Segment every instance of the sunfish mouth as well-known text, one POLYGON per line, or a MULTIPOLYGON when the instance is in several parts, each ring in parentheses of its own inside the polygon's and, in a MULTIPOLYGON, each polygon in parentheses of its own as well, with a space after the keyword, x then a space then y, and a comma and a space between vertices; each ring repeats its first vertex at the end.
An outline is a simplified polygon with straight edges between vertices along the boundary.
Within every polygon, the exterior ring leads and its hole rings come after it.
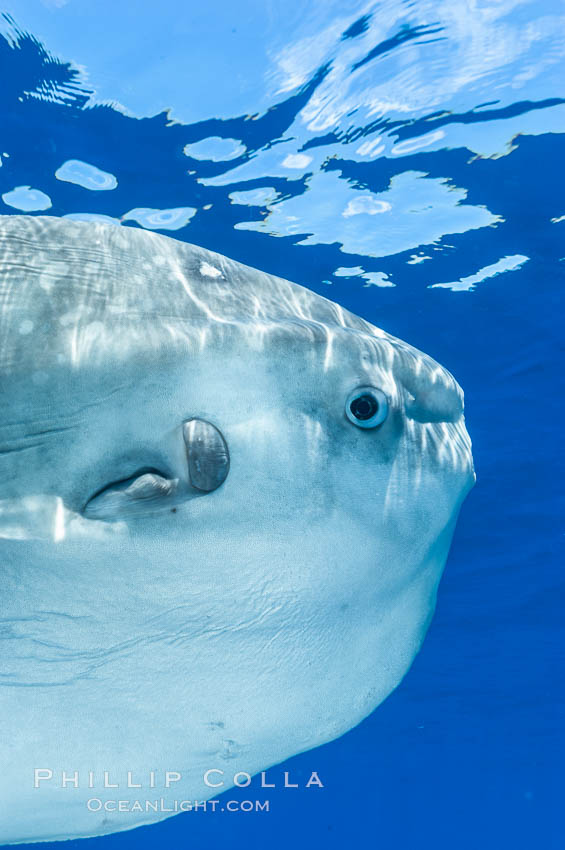
POLYGON ((128 515, 140 515, 164 508, 173 509, 177 504, 214 491, 224 483, 229 472, 230 462, 228 446, 220 430, 210 422, 199 418, 192 418, 182 424, 182 434, 186 450, 188 478, 184 480, 178 477, 170 478, 153 469, 142 469, 127 479, 112 483, 96 493, 85 505, 83 513, 89 519, 119 520, 128 515))

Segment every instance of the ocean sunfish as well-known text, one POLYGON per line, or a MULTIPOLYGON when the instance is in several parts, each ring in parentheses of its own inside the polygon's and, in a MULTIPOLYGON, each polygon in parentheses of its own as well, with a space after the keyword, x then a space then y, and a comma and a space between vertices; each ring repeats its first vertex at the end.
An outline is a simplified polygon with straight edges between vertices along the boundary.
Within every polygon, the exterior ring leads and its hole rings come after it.
POLYGON ((464 425, 462 392, 451 374, 429 357, 311 291, 199 247, 136 228, 18 215, 0 217, 0 460, 1 641, 0 688, 0 843, 98 836, 166 818, 182 801, 203 801, 293 755, 337 738, 362 720, 399 684, 419 649, 428 626, 459 509, 474 480, 470 441, 464 425))

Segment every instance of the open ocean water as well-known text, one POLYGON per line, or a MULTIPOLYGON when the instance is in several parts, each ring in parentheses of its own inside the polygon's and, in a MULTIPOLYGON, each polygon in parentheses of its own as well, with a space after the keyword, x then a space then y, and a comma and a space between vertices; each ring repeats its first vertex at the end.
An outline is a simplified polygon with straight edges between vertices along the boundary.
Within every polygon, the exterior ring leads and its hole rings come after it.
POLYGON ((415 663, 396 691, 366 720, 342 738, 268 771, 277 788, 229 790, 229 799, 270 799, 270 812, 188 813, 133 831, 65 844, 91 850, 142 848, 346 848, 462 850, 560 850, 563 846, 563 601, 563 306, 565 286, 565 6, 557 0, 384 0, 378 3, 281 0, 121 2, 105 0, 19 0, 5 3, 0 38, 0 212, 114 219, 116 226, 150 228, 308 286, 431 355, 452 372, 464 388, 478 481, 463 507, 429 633, 415 663), (312 770, 319 772, 324 788, 303 788, 312 770), (299 789, 282 789, 284 770, 299 789))

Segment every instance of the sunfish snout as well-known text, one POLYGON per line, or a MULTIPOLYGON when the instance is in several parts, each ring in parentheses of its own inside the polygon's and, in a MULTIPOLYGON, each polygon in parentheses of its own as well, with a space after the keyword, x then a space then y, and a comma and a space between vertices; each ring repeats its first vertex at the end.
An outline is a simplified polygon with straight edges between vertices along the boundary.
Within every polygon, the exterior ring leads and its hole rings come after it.
POLYGON ((406 415, 410 418, 421 423, 444 422, 456 422, 462 416, 464 408, 463 392, 452 374, 428 356, 420 355, 402 368, 400 378, 410 397, 406 405, 406 415))

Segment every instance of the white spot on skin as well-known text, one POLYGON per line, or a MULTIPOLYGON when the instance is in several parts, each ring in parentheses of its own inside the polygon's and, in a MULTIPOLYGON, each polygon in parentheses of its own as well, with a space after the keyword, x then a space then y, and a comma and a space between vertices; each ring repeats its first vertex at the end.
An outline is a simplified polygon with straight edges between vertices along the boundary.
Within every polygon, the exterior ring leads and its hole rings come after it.
POLYGON ((19 333, 22 335, 26 335, 30 333, 33 329, 34 325, 31 320, 26 319, 22 321, 19 327, 19 333))
POLYGON ((201 275, 214 278, 222 277, 222 274, 220 270, 214 267, 207 262, 203 262, 201 265, 199 270, 201 275))

